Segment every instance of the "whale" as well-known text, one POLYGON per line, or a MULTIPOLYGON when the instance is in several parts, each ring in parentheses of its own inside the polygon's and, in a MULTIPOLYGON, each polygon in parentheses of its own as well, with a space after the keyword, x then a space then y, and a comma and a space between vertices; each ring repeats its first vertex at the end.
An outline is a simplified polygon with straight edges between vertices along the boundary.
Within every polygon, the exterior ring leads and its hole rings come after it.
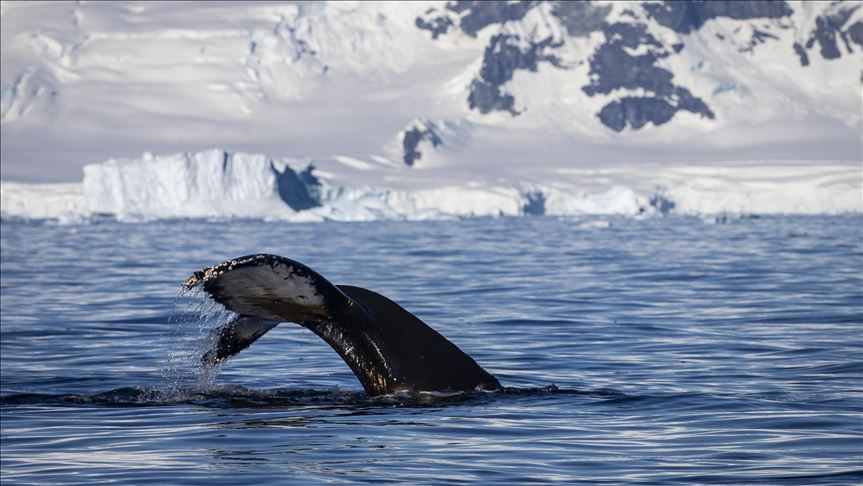
POLYGON ((501 390, 501 383, 467 354, 416 316, 385 296, 362 287, 333 284, 313 269, 295 260, 271 254, 253 254, 225 261, 194 273, 182 283, 186 290, 198 288, 235 315, 231 319, 211 332, 211 346, 202 356, 202 361, 209 365, 221 364, 245 349, 280 323, 290 322, 308 329, 332 347, 354 373, 368 395, 375 396, 406 392, 448 392, 501 390))

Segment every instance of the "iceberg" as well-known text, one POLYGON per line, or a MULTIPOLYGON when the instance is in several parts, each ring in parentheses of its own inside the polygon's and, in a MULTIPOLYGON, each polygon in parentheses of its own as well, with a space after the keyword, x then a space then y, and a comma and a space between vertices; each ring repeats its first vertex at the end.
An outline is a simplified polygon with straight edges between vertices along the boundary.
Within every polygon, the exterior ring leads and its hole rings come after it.
POLYGON ((88 213, 81 183, 32 184, 4 181, 0 181, 0 214, 4 218, 39 219, 50 219, 62 221, 74 221, 88 213))
POLYGON ((317 204, 309 195, 296 167, 304 161, 275 159, 261 155, 214 149, 196 153, 182 153, 156 157, 148 153, 140 160, 113 160, 84 166, 83 191, 89 213, 112 215, 118 218, 178 218, 223 217, 286 218, 317 204))

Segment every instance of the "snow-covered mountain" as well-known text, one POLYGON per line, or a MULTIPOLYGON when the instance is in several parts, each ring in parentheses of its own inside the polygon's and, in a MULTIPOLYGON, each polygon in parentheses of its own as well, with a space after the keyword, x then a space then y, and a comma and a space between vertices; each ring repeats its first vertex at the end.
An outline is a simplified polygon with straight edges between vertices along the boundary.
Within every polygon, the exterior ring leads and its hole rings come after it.
MULTIPOLYGON (((598 97, 601 108, 590 112, 605 126, 616 131, 666 124, 680 112, 692 113, 702 119, 715 120, 718 112, 735 121, 724 92, 735 91, 761 98, 787 82, 782 75, 799 73, 794 82, 813 79, 811 71, 830 70, 842 77, 826 85, 789 86, 805 93, 811 109, 856 122, 860 116, 853 106, 843 106, 842 100, 830 105, 829 86, 849 86, 863 53, 863 27, 859 3, 798 4, 796 10, 784 1, 763 1, 697 2, 677 1, 644 3, 534 2, 495 3, 483 2, 453 2, 440 9, 431 9, 417 19, 417 26, 430 31, 434 39, 454 30, 475 38, 490 26, 497 28, 486 43, 481 67, 471 81, 467 100, 470 108, 483 113, 503 111, 515 116, 537 106, 537 100, 518 103, 507 85, 518 71, 536 72, 544 62, 560 70, 570 70, 566 84, 574 85, 589 98, 598 97), (799 67, 806 68, 816 61, 819 68, 795 70, 792 53, 799 58, 799 67), (844 56, 853 58, 847 63, 825 63, 844 56), (775 89, 761 90, 767 83, 775 89)), ((573 107, 573 98, 558 100, 549 95, 544 101, 549 104, 561 101, 573 107)), ((583 99, 579 106, 595 105, 583 99)), ((754 97, 746 101, 761 105, 754 97)))
MULTIPOLYGON (((792 178, 776 171, 770 181, 791 197, 789 179, 812 188, 823 187, 806 178, 838 166, 844 185, 859 191, 861 172, 861 67, 863 59, 863 4, 856 2, 729 1, 725 2, 454 2, 275 3, 271 2, 2 2, 2 179, 6 181, 77 181, 84 165, 115 158, 138 159, 142 153, 202 152, 218 145, 230 153, 263 153, 256 176, 245 166, 233 175, 264 181, 275 175, 265 161, 301 159, 314 164, 316 179, 327 187, 386 200, 379 212, 403 217, 412 211, 390 201, 420 201, 418 194, 452 197, 481 188, 504 195, 496 212, 524 212, 529 197, 542 198, 544 211, 554 212, 555 194, 599 195, 623 186, 642 200, 667 189, 673 171, 726 171, 731 180, 746 184, 745 169, 763 183, 772 169, 794 168, 792 178)), ((87 170, 118 174, 99 178, 102 193, 115 193, 124 176, 162 185, 170 178, 150 162, 144 167, 99 165, 87 170)), ((782 199, 785 211, 860 210, 863 203, 807 206, 800 201, 824 200, 825 192, 782 199)), ((154 214, 211 214, 213 205, 200 203, 199 212, 140 203, 154 214)), ((4 214, 10 205, 19 185, 4 183, 4 214)), ((86 185, 79 193, 89 201, 96 190, 86 185)), ((234 185, 207 188, 211 196, 234 185)), ((729 205, 714 210, 757 210, 729 205)), ((259 193, 249 208, 268 200, 259 193)), ((200 166, 194 174, 215 173, 200 166)), ((644 210, 642 201, 628 207, 644 210)), ((332 203, 316 199, 320 208, 332 203)))

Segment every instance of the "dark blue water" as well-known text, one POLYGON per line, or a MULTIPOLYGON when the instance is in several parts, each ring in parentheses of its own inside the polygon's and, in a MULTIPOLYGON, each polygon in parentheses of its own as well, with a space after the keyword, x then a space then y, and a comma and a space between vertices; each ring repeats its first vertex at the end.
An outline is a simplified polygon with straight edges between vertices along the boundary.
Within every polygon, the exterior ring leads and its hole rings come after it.
POLYGON ((58 226, 44 223, 2 222, 1 360, 2 483, 176 483, 443 482, 728 483, 858 483, 863 481, 863 216, 766 217, 709 225, 695 219, 611 220, 611 227, 583 227, 578 220, 527 218, 415 223, 286 224, 245 221, 58 226), (320 339, 296 326, 281 324, 212 377, 200 376, 194 353, 206 327, 194 319, 195 300, 177 299, 180 281, 203 266, 253 252, 273 252, 308 263, 335 283, 365 286, 393 298, 459 345, 511 390, 467 395, 368 398, 346 365, 320 339))

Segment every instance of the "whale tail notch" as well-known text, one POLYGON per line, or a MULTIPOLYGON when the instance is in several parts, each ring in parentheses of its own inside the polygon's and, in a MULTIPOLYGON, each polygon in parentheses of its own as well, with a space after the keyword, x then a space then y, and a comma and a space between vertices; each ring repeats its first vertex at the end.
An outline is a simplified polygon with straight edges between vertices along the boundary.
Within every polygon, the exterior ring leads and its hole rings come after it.
POLYGON ((404 391, 464 391, 477 389, 490 390, 501 389, 500 383, 469 356, 418 318, 391 300, 373 291, 359 287, 333 284, 312 269, 296 261, 273 255, 259 254, 230 260, 196 273, 183 283, 188 288, 199 286, 216 301, 239 315, 230 322, 214 330, 214 346, 202 358, 205 363, 216 363, 226 360, 247 347, 280 322, 293 322, 309 329, 330 345, 348 365, 371 396, 404 391))

